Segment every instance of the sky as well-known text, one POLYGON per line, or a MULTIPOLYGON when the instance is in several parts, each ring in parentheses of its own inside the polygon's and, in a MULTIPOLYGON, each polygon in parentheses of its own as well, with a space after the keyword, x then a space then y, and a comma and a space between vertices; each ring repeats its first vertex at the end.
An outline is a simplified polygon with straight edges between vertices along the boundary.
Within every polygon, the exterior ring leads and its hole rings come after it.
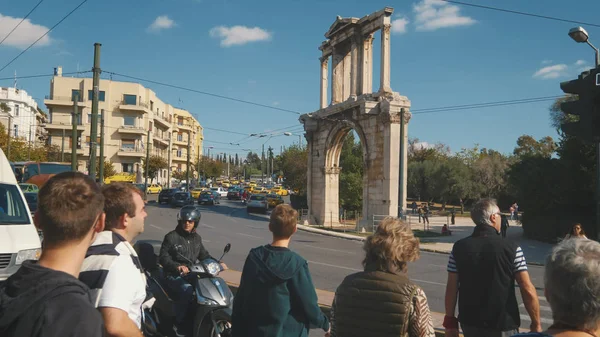
MULTIPOLYGON (((93 61, 93 43, 102 43, 101 66, 102 70, 174 85, 212 94, 260 103, 262 107, 145 82, 139 82, 154 90, 163 101, 191 111, 205 128, 205 147, 214 146, 212 153, 244 154, 247 149, 259 151, 263 143, 274 147, 275 152, 298 141, 301 129, 296 112, 306 113, 318 110, 320 68, 318 47, 336 16, 360 18, 388 6, 394 8, 391 44, 391 88, 411 100, 413 115, 409 125, 409 136, 431 144, 442 142, 455 151, 477 145, 511 154, 520 135, 527 134, 537 139, 548 136, 558 139, 558 134, 550 125, 548 108, 553 101, 462 110, 443 109, 423 114, 426 109, 561 95, 559 83, 576 77, 580 72, 593 66, 595 53, 586 44, 578 44, 569 38, 568 31, 577 24, 518 15, 432 0, 305 0, 301 1, 187 0, 89 0, 30 49, 0 73, 0 86, 13 86, 12 77, 52 73, 54 67, 62 66, 64 72, 91 70, 93 61), (267 133, 277 129, 273 138, 246 137, 253 133, 267 133), (223 129, 234 133, 210 130, 223 129), (270 107, 293 111, 279 111, 270 107)), ((41 4, 0 46, 0 69, 79 4, 82 0, 42 0, 41 4)), ((578 0, 576 5, 557 0, 463 0, 470 3, 584 22, 597 22, 595 13, 600 12, 600 1, 578 0)), ((21 0, 2 7, 9 0, 0 0, 0 41, 41 0, 21 0)), ((17 86, 29 92, 43 108, 43 97, 49 94, 50 77, 17 80, 17 86)), ((379 34, 375 34, 373 90, 379 88, 379 34)), ((590 41, 600 44, 600 28, 582 25, 590 33, 590 41)), ((115 75, 112 80, 131 81, 115 75)))

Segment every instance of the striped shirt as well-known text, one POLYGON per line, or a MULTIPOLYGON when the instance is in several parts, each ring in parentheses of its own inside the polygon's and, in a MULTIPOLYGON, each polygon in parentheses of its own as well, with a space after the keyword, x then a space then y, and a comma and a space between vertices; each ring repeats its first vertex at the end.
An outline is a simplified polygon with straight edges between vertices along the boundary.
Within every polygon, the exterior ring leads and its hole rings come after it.
MULTIPOLYGON (((525 257, 521 248, 522 247, 517 247, 516 252, 515 258, 513 262, 513 273, 515 273, 528 270, 526 262, 525 257)), ((458 269, 456 263, 453 253, 451 251, 447 267, 447 272, 458 273, 458 269)))

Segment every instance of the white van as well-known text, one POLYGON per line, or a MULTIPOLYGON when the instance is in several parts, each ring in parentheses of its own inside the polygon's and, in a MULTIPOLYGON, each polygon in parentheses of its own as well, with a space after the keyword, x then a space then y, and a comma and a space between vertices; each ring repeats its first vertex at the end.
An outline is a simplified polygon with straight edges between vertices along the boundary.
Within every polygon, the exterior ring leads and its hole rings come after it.
POLYGON ((34 224, 25 198, 17 183, 9 162, 3 151, 0 148, 0 282, 2 282, 18 270, 23 261, 40 258, 41 248, 40 238, 34 224))

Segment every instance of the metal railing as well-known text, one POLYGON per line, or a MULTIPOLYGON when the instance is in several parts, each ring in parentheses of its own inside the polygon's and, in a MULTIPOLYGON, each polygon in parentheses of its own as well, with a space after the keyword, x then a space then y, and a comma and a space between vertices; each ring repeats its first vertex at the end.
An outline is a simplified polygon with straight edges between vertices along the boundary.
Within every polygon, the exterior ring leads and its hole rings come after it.
POLYGON ((136 101, 135 103, 129 102, 125 100, 122 100, 120 103, 120 105, 135 106, 143 107, 144 108, 149 109, 149 104, 145 102, 136 101))
POLYGON ((119 128, 124 129, 142 130, 144 130, 146 129, 142 126, 132 125, 123 125, 119 128))
MULTIPOLYGON (((74 101, 74 97, 72 96, 65 96, 51 95, 47 95, 46 94, 45 99, 51 100, 66 101, 72 102, 74 101)), ((78 102, 84 102, 84 101, 83 97, 79 96, 78 98, 78 102)))
POLYGON ((120 149, 121 152, 143 153, 145 151, 140 146, 130 147, 125 147, 121 146, 120 149))

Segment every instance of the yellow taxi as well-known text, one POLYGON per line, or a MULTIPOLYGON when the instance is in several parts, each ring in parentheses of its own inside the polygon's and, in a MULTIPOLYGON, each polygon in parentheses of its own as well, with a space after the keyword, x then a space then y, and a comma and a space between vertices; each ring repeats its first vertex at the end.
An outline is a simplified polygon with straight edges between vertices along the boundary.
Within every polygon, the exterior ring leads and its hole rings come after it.
POLYGON ((252 181, 247 185, 251 187, 256 187, 257 185, 257 183, 252 181))
POLYGON ((254 194, 267 194, 268 192, 268 190, 266 188, 262 187, 252 187, 251 193, 252 192, 254 194))
POLYGON ((272 194, 273 193, 282 196, 287 196, 289 193, 287 189, 282 188, 282 186, 276 186, 271 189, 272 194))
POLYGON ((148 185, 147 189, 147 193, 150 194, 157 194, 161 192, 162 191, 162 187, 160 185, 156 184, 150 184, 152 185, 148 185))
POLYGON ((194 188, 191 192, 192 198, 194 199, 198 199, 202 191, 203 193, 204 189, 205 188, 194 188))
POLYGON ((231 183, 233 185, 238 185, 239 183, 239 181, 237 180, 232 180, 231 183))
POLYGON ((222 182, 221 185, 224 188, 229 188, 231 185, 229 180, 226 180, 222 182))
POLYGON ((277 205, 282 204, 284 203, 283 199, 280 195, 274 194, 268 194, 267 197, 267 201, 270 208, 276 207, 277 205))

